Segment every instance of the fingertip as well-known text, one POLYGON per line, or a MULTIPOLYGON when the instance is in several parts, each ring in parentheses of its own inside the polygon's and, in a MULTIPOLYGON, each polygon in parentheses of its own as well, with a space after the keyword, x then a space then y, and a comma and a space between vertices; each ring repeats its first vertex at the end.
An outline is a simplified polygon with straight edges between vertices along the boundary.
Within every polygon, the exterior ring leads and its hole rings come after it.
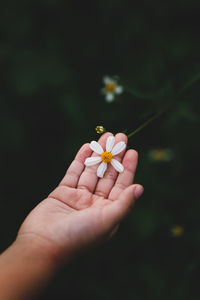
POLYGON ((98 144, 99 143, 104 147, 106 143, 106 141, 109 136, 113 136, 114 135, 110 132, 104 132, 106 133, 102 134, 98 140, 98 144))
POLYGON ((106 137, 111 136, 113 136, 113 133, 109 132, 105 132, 101 137, 105 137, 106 135, 106 137))
POLYGON ((129 149, 128 151, 127 149, 126 155, 126 159, 127 159, 131 161, 138 161, 138 152, 137 151, 133 149, 129 149))
POLYGON ((81 163, 84 163, 86 158, 90 156, 92 152, 92 151, 89 146, 89 143, 85 143, 80 149, 77 154, 75 158, 75 159, 81 163))
POLYGON ((129 160, 134 161, 132 160, 137 161, 138 159, 138 152, 137 151, 133 149, 129 149, 128 151, 127 149, 126 156, 126 160, 129 160))
POLYGON ((90 144, 88 143, 87 143, 83 144, 84 145, 80 148, 83 150, 89 149, 90 144))
POLYGON ((81 151, 81 152, 86 150, 89 149, 89 145, 91 144, 88 143, 86 143, 82 145, 79 151, 81 151))
POLYGON ((144 191, 144 187, 142 185, 138 184, 137 184, 135 185, 134 186, 134 195, 136 199, 140 198, 144 191))
POLYGON ((130 150, 135 157, 137 160, 139 155, 138 152, 134 149, 130 149, 130 150))
POLYGON ((127 144, 128 139, 126 135, 127 134, 122 133, 118 133, 115 135, 115 139, 116 137, 119 141, 123 141, 127 144))

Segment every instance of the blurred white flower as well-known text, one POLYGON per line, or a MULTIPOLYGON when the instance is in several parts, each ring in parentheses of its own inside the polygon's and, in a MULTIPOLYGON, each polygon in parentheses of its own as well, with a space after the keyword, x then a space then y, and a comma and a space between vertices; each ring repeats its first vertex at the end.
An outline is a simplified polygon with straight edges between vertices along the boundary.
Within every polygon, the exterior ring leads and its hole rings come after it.
POLYGON ((172 237, 179 237, 183 235, 184 234, 184 230, 183 226, 179 225, 175 225, 171 228, 170 232, 172 237))
POLYGON ((122 152, 126 147, 126 145, 124 141, 118 142, 114 147, 115 140, 114 136, 109 136, 106 142, 106 151, 104 151, 100 144, 93 140, 90 144, 90 148, 96 153, 100 155, 95 157, 90 157, 85 160, 85 165, 87 166, 91 166, 97 164, 101 162, 97 170, 97 176, 101 178, 103 177, 105 172, 107 168, 107 164, 109 163, 120 173, 124 171, 124 168, 122 164, 117 160, 112 157, 122 152))
POLYGON ((150 160, 153 162, 167 162, 171 161, 174 157, 174 151, 173 153, 172 149, 166 148, 156 148, 158 149, 153 149, 149 151, 148 155, 150 160))
POLYGON ((105 85, 105 86, 102 90, 102 92, 105 96, 106 101, 109 102, 113 102, 115 98, 115 96, 121 94, 123 91, 123 87, 117 84, 117 80, 112 78, 108 76, 104 76, 103 81, 105 85))

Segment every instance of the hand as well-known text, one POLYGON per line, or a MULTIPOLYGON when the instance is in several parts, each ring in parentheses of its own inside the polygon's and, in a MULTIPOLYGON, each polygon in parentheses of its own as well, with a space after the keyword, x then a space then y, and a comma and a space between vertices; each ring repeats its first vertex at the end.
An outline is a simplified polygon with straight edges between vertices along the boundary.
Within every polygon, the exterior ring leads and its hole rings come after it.
MULTIPOLYGON (((110 164, 103 178, 99 179, 96 174, 97 166, 85 167, 84 162, 86 158, 91 156, 92 151, 89 147, 89 143, 82 146, 68 170, 65 176, 57 188, 28 215, 21 227, 18 234, 17 240, 38 241, 40 248, 46 250, 47 255, 53 255, 59 260, 67 259, 72 257, 78 252, 103 242, 108 239, 116 232, 119 225, 123 218, 130 212, 135 200, 142 194, 143 190, 142 186, 132 184, 137 164, 137 152, 133 150, 124 151, 114 158, 120 161, 123 160, 124 172, 119 175, 110 164)), ((112 133, 106 133, 100 138, 99 142, 105 150, 106 138, 112 133)), ((116 135, 116 142, 123 141, 127 143, 127 138, 124 134, 120 133, 116 135)))

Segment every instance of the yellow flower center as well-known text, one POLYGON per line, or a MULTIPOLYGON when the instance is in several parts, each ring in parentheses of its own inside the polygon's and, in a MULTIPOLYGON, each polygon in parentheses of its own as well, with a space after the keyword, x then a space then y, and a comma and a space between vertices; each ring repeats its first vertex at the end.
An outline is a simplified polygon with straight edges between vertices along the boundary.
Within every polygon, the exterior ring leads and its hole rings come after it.
POLYGON ((106 92, 114 93, 113 92, 115 91, 116 87, 116 86, 115 82, 110 82, 106 84, 105 88, 106 92))
POLYGON ((104 151, 106 152, 102 152, 101 156, 101 160, 106 163, 110 163, 111 159, 112 161, 113 155, 111 152, 104 151))

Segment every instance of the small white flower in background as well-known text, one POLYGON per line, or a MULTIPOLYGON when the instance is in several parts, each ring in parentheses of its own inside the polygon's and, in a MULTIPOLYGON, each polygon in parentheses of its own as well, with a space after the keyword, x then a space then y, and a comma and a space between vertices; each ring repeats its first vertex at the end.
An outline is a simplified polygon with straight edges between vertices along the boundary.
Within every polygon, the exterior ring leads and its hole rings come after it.
POLYGON ((150 150, 148 154, 150 161, 155 162, 168 162, 172 160, 173 160, 174 156, 174 153, 172 149, 168 148, 156 148, 158 149, 154 149, 150 150))
POLYGON ((183 226, 179 225, 175 225, 171 228, 170 232, 172 237, 180 237, 184 234, 184 230, 183 226))
POLYGON ((117 80, 112 78, 108 76, 105 76, 103 79, 105 86, 102 91, 105 96, 105 98, 107 102, 111 102, 114 101, 116 95, 118 95, 122 93, 123 91, 123 87, 117 84, 117 80))
POLYGON ((105 172, 107 168, 107 164, 109 163, 120 173, 124 171, 124 168, 122 164, 117 160, 112 157, 122 152, 126 147, 126 145, 124 141, 118 142, 114 147, 115 140, 114 136, 109 136, 106 142, 106 151, 104 151, 101 145, 95 141, 90 142, 90 148, 96 153, 100 155, 95 157, 90 157, 85 160, 85 165, 87 166, 91 166, 97 164, 101 162, 97 170, 97 176, 101 178, 103 177, 105 172))

